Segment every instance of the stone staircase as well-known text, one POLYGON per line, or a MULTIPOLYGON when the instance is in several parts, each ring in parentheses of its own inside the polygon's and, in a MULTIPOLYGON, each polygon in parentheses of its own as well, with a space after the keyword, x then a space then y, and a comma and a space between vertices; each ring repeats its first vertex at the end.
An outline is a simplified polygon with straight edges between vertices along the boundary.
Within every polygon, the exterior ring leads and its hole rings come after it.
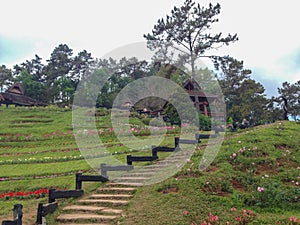
POLYGON ((78 200, 76 204, 67 206, 63 208, 63 212, 57 217, 58 224, 63 225, 102 225, 117 224, 117 219, 124 216, 123 209, 129 202, 133 195, 136 190, 136 187, 123 186, 119 184, 112 183, 108 183, 103 187, 99 188, 96 193, 78 200))
POLYGON ((57 217, 58 225, 99 225, 118 224, 118 219, 125 216, 123 211, 135 192, 137 187, 143 186, 155 181, 156 177, 162 173, 172 171, 176 163, 181 162, 183 163, 190 154, 190 151, 176 153, 175 156, 165 160, 155 162, 151 165, 146 166, 125 172, 120 177, 112 179, 112 182, 106 183, 104 187, 99 188, 95 194, 92 194, 84 198, 79 199, 75 205, 70 205, 65 207, 62 214, 57 217))

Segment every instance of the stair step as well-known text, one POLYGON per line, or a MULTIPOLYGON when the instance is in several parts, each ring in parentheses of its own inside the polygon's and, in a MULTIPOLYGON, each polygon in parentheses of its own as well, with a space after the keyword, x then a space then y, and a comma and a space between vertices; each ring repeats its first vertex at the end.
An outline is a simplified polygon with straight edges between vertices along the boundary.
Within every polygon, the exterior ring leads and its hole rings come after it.
POLYGON ((129 198, 133 197, 133 195, 125 194, 94 194, 88 197, 91 198, 98 198, 96 199, 101 198, 129 198))
POLYGON ((74 210, 78 211, 76 210, 81 211, 100 211, 106 208, 104 207, 95 206, 79 205, 69 205, 71 206, 67 206, 62 209, 65 210, 74 210))
POLYGON ((125 192, 132 192, 136 191, 136 188, 126 187, 108 187, 106 188, 99 188, 98 191, 110 191, 125 192))
POLYGON ((114 183, 116 181, 120 181, 123 180, 121 181, 136 180, 141 180, 139 181, 147 180, 150 178, 148 177, 119 177, 115 179, 113 179, 114 183))
POLYGON ((62 210, 66 211, 70 210, 75 211, 84 211, 97 212, 112 213, 116 214, 120 214, 124 211, 120 209, 115 209, 108 207, 91 206, 85 205, 70 205, 72 206, 67 206, 62 210))
POLYGON ((129 201, 125 200, 118 200, 102 199, 83 199, 78 201, 81 203, 89 203, 93 204, 102 203, 109 203, 115 205, 125 205, 129 203, 129 201))
POLYGON ((130 173, 122 174, 122 177, 145 177, 151 176, 156 173, 152 171, 148 171, 150 172, 144 171, 146 172, 140 172, 130 173))
POLYGON ((107 213, 122 214, 123 212, 123 210, 119 209, 107 208, 101 211, 107 213))
POLYGON ((110 183, 111 186, 118 186, 122 185, 123 186, 131 186, 132 187, 136 186, 137 187, 145 185, 143 183, 129 182, 116 182, 114 183, 110 183))
POLYGON ((102 221, 113 220, 117 218, 117 216, 113 215, 107 215, 89 214, 62 214, 57 217, 58 222, 59 221, 69 221, 86 220, 93 220, 102 221))

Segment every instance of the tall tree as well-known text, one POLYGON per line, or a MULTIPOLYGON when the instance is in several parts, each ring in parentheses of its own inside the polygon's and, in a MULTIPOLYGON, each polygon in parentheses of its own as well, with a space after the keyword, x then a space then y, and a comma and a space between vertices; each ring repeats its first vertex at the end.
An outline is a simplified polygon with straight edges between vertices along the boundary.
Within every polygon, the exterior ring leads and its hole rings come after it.
POLYGON ((72 59, 73 51, 73 50, 69 48, 66 44, 60 44, 59 46, 54 49, 49 60, 47 60, 48 64, 44 67, 44 75, 45 73, 44 81, 45 85, 46 83, 47 91, 47 95, 49 98, 49 102, 61 101, 61 89, 62 88, 57 85, 62 84, 62 82, 56 82, 64 77, 68 77, 69 74, 72 68, 73 58, 72 59))
POLYGON ((284 119, 288 120, 288 116, 290 115, 295 121, 300 114, 300 81, 297 82, 291 85, 288 81, 283 83, 281 88, 278 88, 279 97, 276 101, 281 102, 284 113, 284 119))
POLYGON ((21 72, 26 71, 30 74, 31 74, 34 81, 41 81, 43 73, 43 70, 44 66, 41 61, 43 59, 36 55, 35 54, 35 58, 31 60, 27 60, 19 65, 15 65, 14 68, 13 74, 16 76, 20 74, 21 72))
POLYGON ((6 65, 1 65, 0 68, 0 91, 3 92, 6 87, 11 84, 12 80, 13 76, 12 78, 12 71, 5 66, 6 65))
POLYGON ((74 57, 72 64, 72 67, 70 75, 70 78, 74 84, 74 88, 76 88, 77 85, 82 78, 86 73, 91 65, 95 62, 91 54, 92 53, 89 53, 85 50, 84 50, 80 52, 74 57))
POLYGON ((251 70, 244 68, 243 62, 228 56, 222 57, 215 58, 215 62, 216 68, 222 73, 219 73, 219 83, 221 87, 224 96, 227 109, 227 116, 232 118, 236 121, 242 121, 243 118, 248 118, 251 113, 254 118, 256 123, 266 119, 266 115, 268 102, 264 94, 265 90, 262 84, 250 78, 251 70))
MULTIPOLYGON (((223 45, 227 45, 232 42, 238 40, 237 35, 233 35, 229 34, 224 38, 221 33, 215 34, 211 34, 210 31, 211 26, 219 20, 215 17, 220 13, 221 6, 218 4, 215 5, 209 4, 208 8, 206 8, 197 4, 191 0, 185 0, 184 4, 180 7, 176 7, 171 11, 171 15, 167 15, 166 19, 159 19, 157 23, 154 27, 151 34, 144 35, 148 42, 148 47, 152 50, 161 50, 160 45, 169 46, 180 51, 180 58, 185 60, 191 67, 192 72, 191 75, 192 82, 196 82, 194 78, 196 67, 195 62, 198 58, 205 57, 213 58, 214 56, 206 55, 207 51, 221 47, 223 45)), ((194 89, 197 108, 199 112, 199 103, 196 89, 194 89)))

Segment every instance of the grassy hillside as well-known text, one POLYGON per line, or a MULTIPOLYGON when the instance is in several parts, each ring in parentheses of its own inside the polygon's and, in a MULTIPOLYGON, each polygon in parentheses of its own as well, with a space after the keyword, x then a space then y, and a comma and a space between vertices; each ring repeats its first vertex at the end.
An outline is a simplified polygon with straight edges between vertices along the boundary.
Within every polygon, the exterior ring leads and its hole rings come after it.
MULTIPOLYGON (((300 218, 300 125, 295 122, 276 122, 276 123, 234 133, 227 133, 219 154, 211 166, 204 171, 199 171, 198 168, 205 145, 205 141, 201 144, 184 169, 171 178, 159 184, 140 188, 127 209, 128 216, 121 221, 124 224, 201 224, 209 220, 219 219, 209 223, 214 224, 224 224, 228 221, 232 224, 248 224, 243 219, 249 220, 253 224, 275 224, 279 221, 283 224, 288 224, 291 216, 300 218)), ((37 203, 47 201, 47 189, 51 188, 64 189, 73 189, 75 185, 75 173, 79 171, 93 172, 82 156, 75 142, 71 126, 72 116, 71 111, 67 109, 48 108, 10 108, 0 107, 0 222, 5 218, 11 219, 11 209, 14 204, 19 203, 24 204, 24 216, 26 220, 31 222, 35 220, 37 203)), ((109 151, 113 152, 120 159, 125 159, 128 149, 114 136, 109 119, 109 115, 103 112, 98 114, 97 121, 98 128, 101 133, 100 137, 109 151)), ((178 130, 170 130, 170 137, 165 139, 164 144, 173 144, 173 137, 178 130)), ((145 128, 134 129, 135 134, 143 136, 149 134, 145 128)), ((134 118, 130 121, 138 127, 142 127, 141 121, 134 118)), ((89 184, 87 190, 95 189, 99 184, 89 184)))
POLYGON ((300 125, 295 122, 276 122, 276 123, 257 127, 235 133, 228 133, 217 157, 212 164, 205 171, 199 172, 198 167, 203 150, 199 148, 184 169, 175 176, 160 184, 140 189, 128 210, 129 217, 125 220, 124 224, 209 224, 230 224, 280 224, 297 224, 290 221, 293 217, 300 218, 300 125))

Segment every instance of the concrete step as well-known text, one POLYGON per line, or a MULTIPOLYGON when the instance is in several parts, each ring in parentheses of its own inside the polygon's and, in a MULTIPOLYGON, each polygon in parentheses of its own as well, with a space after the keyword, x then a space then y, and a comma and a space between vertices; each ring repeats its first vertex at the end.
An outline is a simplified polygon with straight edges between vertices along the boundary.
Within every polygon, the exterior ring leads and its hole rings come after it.
POLYGON ((119 209, 107 208, 103 210, 102 211, 102 212, 112 214, 122 214, 123 212, 123 210, 119 209))
POLYGON ((118 217, 115 215, 108 215, 90 214, 62 214, 57 217, 57 221, 62 222, 79 221, 83 221, 87 220, 92 221, 99 221, 97 222, 110 221, 115 219, 118 217))
POLYGON ((91 204, 104 204, 121 205, 126 205, 130 202, 126 200, 119 200, 103 199, 83 199, 79 200, 80 203, 91 204))
POLYGON ((67 206, 62 209, 65 211, 71 210, 78 211, 91 211, 95 212, 100 211, 106 208, 104 207, 95 206, 81 205, 69 205, 71 206, 67 206))
POLYGON ((113 182, 115 183, 110 183, 111 186, 124 186, 135 187, 139 187, 144 185, 143 183, 139 182, 113 182))
POLYGON ((144 181, 151 179, 148 177, 121 177, 111 180, 114 182, 121 183, 119 182, 124 183, 122 182, 131 183, 139 183, 146 182, 144 181))
POLYGON ((125 186, 136 187, 140 187, 144 186, 144 184, 140 182, 120 182, 116 181, 116 183, 112 183, 111 185, 118 186, 120 185, 125 186))
POLYGON ((129 198, 133 197, 133 195, 127 194, 94 194, 88 197, 90 198, 97 199, 101 198, 118 199, 125 198, 129 198))
POLYGON ((87 205, 72 205, 68 206, 67 205, 64 209, 63 207, 63 211, 75 211, 92 212, 99 213, 99 212, 103 213, 116 214, 122 214, 123 210, 119 209, 116 209, 108 207, 91 206, 87 205))
POLYGON ((140 172, 128 173, 122 174, 122 177, 150 177, 156 173, 153 171, 148 171, 150 172, 144 171, 146 172, 140 172))
POLYGON ((136 191, 136 188, 128 187, 107 187, 103 188, 100 188, 96 191, 101 192, 123 192, 121 193, 126 192, 131 192, 131 193, 136 191))

